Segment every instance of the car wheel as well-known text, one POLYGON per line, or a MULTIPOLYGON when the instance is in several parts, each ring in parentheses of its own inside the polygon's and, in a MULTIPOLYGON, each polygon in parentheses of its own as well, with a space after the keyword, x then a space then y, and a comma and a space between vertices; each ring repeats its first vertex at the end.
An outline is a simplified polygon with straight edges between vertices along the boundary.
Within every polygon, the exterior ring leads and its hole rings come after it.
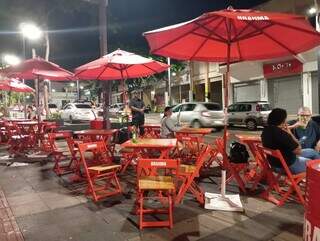
POLYGON ((201 128, 201 124, 198 120, 194 120, 191 125, 192 125, 193 128, 201 128))
POLYGON ((71 124, 74 123, 72 116, 70 115, 69 117, 69 121, 71 124))
POLYGON ((223 130, 225 128, 223 127, 215 127, 216 131, 219 132, 223 130))
POLYGON ((246 122, 246 126, 248 130, 252 130, 252 131, 257 129, 257 124, 255 120, 249 120, 246 122))

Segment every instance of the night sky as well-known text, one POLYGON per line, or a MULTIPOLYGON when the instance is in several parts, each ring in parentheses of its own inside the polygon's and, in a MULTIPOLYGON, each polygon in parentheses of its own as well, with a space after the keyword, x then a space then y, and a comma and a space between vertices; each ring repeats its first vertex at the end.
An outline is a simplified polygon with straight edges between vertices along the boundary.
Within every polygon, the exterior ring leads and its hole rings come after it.
MULTIPOLYGON (((21 35, 17 32, 19 23, 25 21, 32 21, 49 30, 50 44, 50 60, 58 64, 71 70, 80 65, 99 57, 98 9, 98 6, 81 0, 0 0, 0 54, 11 53, 22 56, 22 44, 21 35)), ((219 0, 109 0, 108 17, 108 48, 109 52, 119 48, 140 54, 148 54, 148 46, 141 34, 146 31, 188 20, 198 16, 205 12, 217 10, 225 8, 231 5, 235 8, 249 8, 267 0, 235 0, 231 1, 219 0)), ((27 42, 27 57, 31 57, 31 46, 37 47, 37 53, 43 56, 44 43, 40 41, 40 43, 33 43, 27 42)))

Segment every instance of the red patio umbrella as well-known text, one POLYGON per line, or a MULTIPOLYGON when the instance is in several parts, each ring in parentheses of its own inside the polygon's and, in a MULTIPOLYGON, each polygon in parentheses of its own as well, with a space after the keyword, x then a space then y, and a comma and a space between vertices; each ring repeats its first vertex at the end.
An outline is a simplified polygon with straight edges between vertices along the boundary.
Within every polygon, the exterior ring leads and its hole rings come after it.
POLYGON ((54 63, 45 60, 45 59, 38 57, 26 60, 17 65, 8 67, 1 70, 0 73, 6 76, 11 77, 22 79, 33 79, 37 78, 53 80, 59 81, 60 80, 67 80, 73 78, 73 73, 69 71, 64 69, 58 65, 54 63))
MULTIPOLYGON (((224 10, 206 13, 197 18, 190 21, 162 28, 144 33, 151 49, 151 53, 182 60, 191 60, 213 62, 222 62, 227 63, 227 71, 224 83, 225 94, 224 98, 225 116, 228 103, 228 86, 230 78, 230 63, 234 62, 250 60, 261 60, 296 55, 301 52, 306 51, 320 44, 320 36, 303 16, 279 13, 274 13, 251 10, 238 10, 229 8, 224 10)), ((227 135, 227 123, 225 120, 224 137, 224 148, 226 151, 227 135)), ((224 154, 224 159, 227 158, 224 154)))
POLYGON ((100 80, 122 80, 124 85, 125 78, 126 79, 144 77, 148 76, 165 71, 170 67, 169 65, 156 61, 152 59, 143 57, 135 54, 118 49, 117 50, 87 64, 81 66, 75 69, 75 76, 80 79, 87 80, 93 79, 100 80))
MULTIPOLYGON (((26 60, 15 66, 11 66, 1 70, 0 73, 8 77, 12 77, 22 79, 34 79, 41 80, 46 79, 56 81, 70 80, 74 79, 74 74, 69 71, 64 69, 58 65, 54 63, 47 61, 39 57, 26 60)), ((40 119, 39 102, 39 86, 37 86, 36 99, 36 103, 38 120, 40 119)))
POLYGON ((169 65, 147 58, 128 52, 119 49, 98 59, 86 64, 79 67, 75 69, 75 75, 80 79, 84 79, 88 80, 92 79, 103 80, 122 80, 132 78, 136 78, 149 76, 158 73, 162 72, 169 68, 169 65))
POLYGON ((16 79, 4 78, 6 79, 1 80, 0 83, 0 90, 7 91, 19 92, 26 93, 30 93, 35 91, 34 89, 25 84, 21 82, 16 79))

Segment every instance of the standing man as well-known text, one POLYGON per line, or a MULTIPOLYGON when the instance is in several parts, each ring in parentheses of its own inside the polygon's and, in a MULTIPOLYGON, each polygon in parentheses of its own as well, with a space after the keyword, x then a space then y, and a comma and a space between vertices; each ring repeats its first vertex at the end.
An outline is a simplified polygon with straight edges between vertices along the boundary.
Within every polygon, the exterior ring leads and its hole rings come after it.
POLYGON ((129 104, 132 114, 132 125, 136 126, 137 130, 138 128, 141 136, 144 135, 144 130, 143 126, 145 121, 144 113, 145 105, 143 101, 139 98, 139 94, 137 91, 133 91, 132 94, 132 98, 129 104))

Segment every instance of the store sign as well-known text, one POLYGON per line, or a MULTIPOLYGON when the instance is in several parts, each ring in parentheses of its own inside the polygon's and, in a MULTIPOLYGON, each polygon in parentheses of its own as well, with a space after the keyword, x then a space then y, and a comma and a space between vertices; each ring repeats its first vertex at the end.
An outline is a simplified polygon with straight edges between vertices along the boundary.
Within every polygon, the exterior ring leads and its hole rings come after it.
POLYGON ((281 77, 298 74, 302 72, 303 70, 303 66, 301 62, 295 59, 293 59, 291 60, 285 61, 276 63, 266 64, 263 65, 263 70, 265 78, 270 78, 281 77))

